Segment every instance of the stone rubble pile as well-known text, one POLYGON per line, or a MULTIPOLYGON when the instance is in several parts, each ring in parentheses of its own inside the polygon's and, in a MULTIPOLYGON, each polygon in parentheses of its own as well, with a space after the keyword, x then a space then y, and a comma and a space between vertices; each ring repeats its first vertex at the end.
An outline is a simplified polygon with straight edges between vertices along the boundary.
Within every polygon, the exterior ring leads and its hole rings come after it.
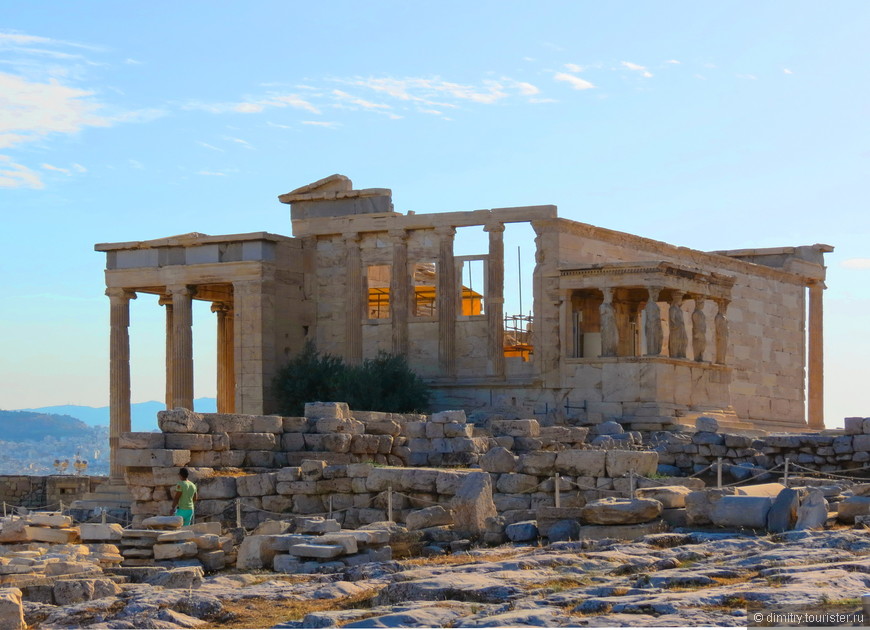
POLYGON ((222 535, 220 523, 203 523, 182 527, 182 518, 177 516, 153 517, 144 520, 141 528, 130 528, 122 530, 118 543, 124 560, 121 566, 128 567, 157 566, 173 567, 186 566, 197 566, 207 571, 214 571, 222 569, 233 559, 234 538, 230 535, 222 535))

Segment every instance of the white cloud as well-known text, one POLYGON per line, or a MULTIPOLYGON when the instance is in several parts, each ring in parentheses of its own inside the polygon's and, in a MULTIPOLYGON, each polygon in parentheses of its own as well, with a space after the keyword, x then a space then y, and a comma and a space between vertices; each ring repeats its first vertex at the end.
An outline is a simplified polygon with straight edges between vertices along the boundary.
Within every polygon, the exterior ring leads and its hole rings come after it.
POLYGON ((230 137, 224 138, 230 141, 241 145, 248 149, 254 150, 254 147, 250 143, 242 139, 238 138, 230 137))
POLYGON ((239 113, 261 113, 264 109, 263 105, 258 104, 254 103, 240 103, 232 107, 232 110, 239 113))
POLYGON ((654 75, 648 71, 646 67, 630 62, 624 61, 620 63, 630 70, 640 72, 643 77, 650 78, 654 75))
POLYGON ((225 152, 225 150, 204 142, 200 141, 196 141, 197 144, 203 147, 214 151, 221 152, 225 152))
POLYGON ((312 113, 321 114, 320 110, 307 100, 295 94, 283 94, 271 93, 259 98, 233 103, 205 103, 197 101, 189 102, 181 107, 187 110, 200 110, 215 114, 236 113, 251 114, 264 112, 267 108, 280 108, 289 107, 303 109, 312 113))
POLYGON ((74 171, 81 173, 84 173, 88 171, 88 169, 82 165, 78 163, 74 163, 71 165, 74 171))
POLYGON ((37 173, 24 165, 13 162, 11 157, 0 154, 0 188, 23 188, 42 189, 44 186, 37 173))
POLYGON ((271 122, 272 121, 267 121, 266 125, 273 127, 284 129, 290 129, 294 128, 292 126, 275 123, 271 122))
POLYGON ((302 124, 312 126, 316 126, 328 128, 337 128, 341 124, 337 122, 315 121, 302 121, 302 124))
POLYGON ((126 58, 124 61, 125 64, 132 65, 141 65, 143 62, 137 60, 132 58, 126 58))
POLYGON ((554 75, 554 79, 557 81, 565 82, 572 86, 574 89, 583 90, 594 88, 594 84, 579 77, 569 74, 560 72, 554 75))
POLYGON ((520 92, 523 95, 528 96, 532 96, 540 93, 540 89, 532 84, 525 82, 515 82, 514 85, 520 92))
POLYGON ((681 64, 681 62, 677 60, 673 59, 669 60, 668 60, 664 63, 673 64, 681 64))
POLYGON ((517 81, 506 77, 499 80, 482 80, 479 85, 457 83, 443 80, 439 77, 426 78, 422 77, 409 77, 398 79, 387 77, 359 77, 352 79, 335 79, 339 82, 371 90, 400 101, 418 103, 438 107, 446 107, 455 108, 459 102, 467 102, 479 104, 493 104, 510 97, 512 92, 527 96, 538 93, 539 89, 530 83, 517 81))
POLYGON ((332 93, 337 99, 363 108, 364 109, 391 109, 391 106, 381 103, 377 103, 353 96, 341 90, 333 90, 332 93))
POLYGON ((44 169, 62 173, 68 176, 72 174, 70 170, 65 168, 58 167, 47 163, 43 163, 40 167, 44 169))
POLYGON ((751 80, 757 80, 757 76, 756 75, 748 74, 737 74, 736 77, 751 80))
POLYGON ((794 72, 787 68, 783 69, 783 71, 786 74, 790 74, 788 75, 794 74, 792 73, 794 72))
POLYGON ((870 258, 852 258, 842 261, 840 264, 841 267, 849 269, 864 270, 870 269, 870 258))
POLYGON ((578 73, 582 72, 584 68, 582 66, 575 64, 571 63, 567 63, 563 65, 568 71, 574 73, 578 73))
POLYGON ((226 173, 214 171, 210 171, 202 170, 197 173, 197 174, 205 176, 210 176, 227 177, 226 173))

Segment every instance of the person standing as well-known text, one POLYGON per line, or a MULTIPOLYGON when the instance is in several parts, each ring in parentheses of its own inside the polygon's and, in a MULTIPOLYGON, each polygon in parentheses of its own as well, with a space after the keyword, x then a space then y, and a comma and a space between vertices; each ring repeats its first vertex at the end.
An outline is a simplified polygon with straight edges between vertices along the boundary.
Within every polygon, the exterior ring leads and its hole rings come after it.
POLYGON ((179 472, 180 481, 176 485, 173 492, 173 510, 174 514, 183 518, 183 525, 187 526, 192 524, 194 516, 194 503, 197 497, 197 486, 192 482, 188 480, 189 472, 187 468, 181 468, 179 472))

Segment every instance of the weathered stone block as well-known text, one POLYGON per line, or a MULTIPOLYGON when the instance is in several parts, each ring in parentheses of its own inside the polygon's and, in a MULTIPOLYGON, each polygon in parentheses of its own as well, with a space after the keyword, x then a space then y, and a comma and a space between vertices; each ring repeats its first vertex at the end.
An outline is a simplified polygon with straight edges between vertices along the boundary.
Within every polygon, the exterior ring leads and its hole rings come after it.
POLYGON ((450 423, 467 423, 466 415, 464 410, 448 410, 437 412, 432 414, 430 420, 431 422, 443 424, 450 423))
POLYGON ((198 499, 229 499, 237 497, 236 478, 225 476, 216 476, 201 480, 197 485, 198 499))
POLYGON ((536 451, 521 456, 519 461, 518 470, 527 474, 549 476, 554 474, 555 470, 556 453, 547 451, 536 451))
POLYGON ((205 414, 204 417, 208 424, 210 430, 201 432, 216 433, 245 433, 252 432, 253 422, 253 416, 237 414, 205 414))
POLYGON ((733 496, 724 496, 713 505, 710 515, 712 523, 721 527, 765 529, 767 525, 767 519, 772 503, 772 498, 764 496, 755 496, 735 495, 733 496))
POLYGON ((304 412, 305 418, 328 419, 345 419, 351 417, 347 403, 339 402, 313 402, 305 404, 304 412))
POLYGON ((304 417, 283 417, 283 431, 286 433, 307 433, 311 431, 313 426, 313 421, 304 417))
POLYGON ((605 475, 606 452, 598 450, 572 450, 559 451, 554 463, 555 470, 563 474, 582 476, 601 477, 605 475))
POLYGON ((456 531, 462 534, 474 536, 482 536, 486 529, 486 519, 497 515, 495 506, 492 500, 492 482, 489 474, 482 472, 474 472, 468 474, 458 490, 451 503, 456 531))
POLYGON ((195 556, 197 552, 197 545, 191 541, 185 542, 161 544, 155 544, 153 548, 154 556, 155 560, 175 559, 195 556))
POLYGON ((284 433, 283 422, 284 419, 280 416, 255 416, 252 421, 252 432, 257 433, 284 433))
POLYGON ((154 449, 118 449, 116 462, 117 460, 118 465, 126 467, 157 467, 161 468, 185 466, 190 460, 190 450, 154 449))
POLYGON ((539 481, 537 476, 519 473, 506 473, 499 476, 496 485, 498 492, 509 494, 525 493, 530 492, 538 487, 539 481))
POLYGON ((480 458, 479 462, 482 470, 493 473, 510 473, 515 471, 519 460, 507 449, 500 446, 490 450, 480 458))
POLYGON ((639 488, 635 491, 638 498, 644 498, 653 499, 659 501, 665 509, 678 508, 684 508, 686 504, 686 496, 692 492, 691 489, 681 486, 662 486, 656 487, 639 488))
POLYGON ((0 630, 24 630, 27 626, 25 623, 23 606, 22 601, 22 591, 17 588, 0 588, 0 630))
POLYGON ((277 449, 277 441, 275 433, 229 433, 230 449, 236 450, 261 450, 269 451, 277 449))
POLYGON ((351 447, 352 438, 356 437, 346 433, 334 433, 334 434, 323 435, 323 449, 327 451, 339 453, 345 453, 349 451, 351 447))
POLYGON ((660 515, 663 508, 661 503, 652 499, 625 499, 612 497, 597 500, 586 504, 581 511, 582 517, 587 523, 605 525, 623 525, 643 523, 656 519, 660 515))
POLYGON ((45 527, 25 526, 24 529, 27 541, 65 544, 74 542, 79 538, 77 529, 58 529, 45 527))
POLYGON ((512 437, 538 437, 540 434, 540 425, 536 419, 521 419, 519 420, 492 420, 490 423, 490 430, 494 436, 500 436, 504 435, 512 437))
POLYGON ((409 512, 405 519, 407 528, 412 531, 418 531, 425 528, 434 527, 453 524, 453 518, 449 511, 440 505, 430 507, 409 512))
POLYGON ((852 435, 864 433, 863 427, 864 423, 864 419, 860 417, 848 417, 844 419, 844 430, 847 435, 852 435))
POLYGON ((70 527, 73 523, 73 518, 61 514, 41 513, 36 512, 26 516, 30 524, 51 527, 70 527))
POLYGON ((612 450, 607 452, 605 463, 608 477, 619 477, 628 474, 632 471, 637 475, 648 476, 655 474, 658 464, 658 453, 654 451, 628 451, 612 450))
POLYGON ((166 449, 185 449, 191 451, 200 451, 211 450, 213 445, 212 436, 208 434, 178 433, 167 433, 165 437, 166 449))
POLYGON ((118 448, 135 449, 161 449, 165 448, 165 434, 160 432, 125 432, 119 437, 118 448))
POLYGON ((79 525, 80 537, 83 542, 98 541, 116 541, 121 539, 123 531, 122 525, 115 523, 83 523, 79 525))
POLYGON ((164 433, 210 433, 210 428, 209 423, 204 420, 202 415, 186 409, 181 408, 177 408, 172 410, 159 411, 157 415, 159 429, 164 433))
POLYGON ((236 485, 238 496, 263 496, 276 494, 276 473, 259 473, 261 474, 248 475, 236 477, 236 485))
POLYGON ((281 446, 284 451, 301 451, 305 449, 305 444, 304 433, 284 433, 281 437, 281 446))
POLYGON ((287 552, 291 555, 299 557, 321 559, 329 559, 338 557, 345 554, 344 546, 338 545, 308 544, 299 544, 291 547, 287 552))

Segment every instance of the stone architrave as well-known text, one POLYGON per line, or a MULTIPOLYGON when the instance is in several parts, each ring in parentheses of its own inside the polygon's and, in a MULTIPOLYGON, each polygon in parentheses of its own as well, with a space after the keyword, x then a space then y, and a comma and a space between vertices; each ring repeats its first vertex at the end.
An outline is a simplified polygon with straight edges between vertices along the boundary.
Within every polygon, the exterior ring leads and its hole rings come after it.
POLYGON ((683 296, 680 293, 674 292, 671 298, 669 310, 669 340, 668 344, 669 356, 673 358, 686 358, 688 341, 682 307, 683 296))
POLYGON ((729 334, 728 321, 726 315, 727 309, 729 304, 728 300, 721 299, 716 301, 717 307, 717 313, 714 318, 715 338, 715 362, 718 364, 725 364, 726 360, 728 346, 729 334))
POLYGON ((613 288, 603 288, 604 300, 599 308, 600 316, 601 338, 601 356, 606 357, 613 357, 617 356, 619 340, 619 336, 615 310, 613 304, 613 288))
POLYGON ((644 311, 644 331, 646 342, 646 356, 659 356, 661 352, 663 340, 663 333, 661 321, 661 312, 657 302, 661 291, 660 287, 650 287, 648 290, 649 296, 644 311))
POLYGON ((692 341, 693 357, 696 362, 702 362, 704 359, 704 354, 706 347, 707 341, 706 337, 707 333, 706 317, 704 310, 705 298, 701 297, 695 297, 694 301, 695 307, 691 317, 692 321, 692 341))
POLYGON ((123 288, 108 288, 105 293, 110 299, 110 430, 109 434, 110 450, 110 472, 112 479, 123 480, 123 469, 117 462, 118 442, 122 433, 129 432, 131 427, 130 351, 129 346, 129 301, 137 298, 135 293, 123 288))

